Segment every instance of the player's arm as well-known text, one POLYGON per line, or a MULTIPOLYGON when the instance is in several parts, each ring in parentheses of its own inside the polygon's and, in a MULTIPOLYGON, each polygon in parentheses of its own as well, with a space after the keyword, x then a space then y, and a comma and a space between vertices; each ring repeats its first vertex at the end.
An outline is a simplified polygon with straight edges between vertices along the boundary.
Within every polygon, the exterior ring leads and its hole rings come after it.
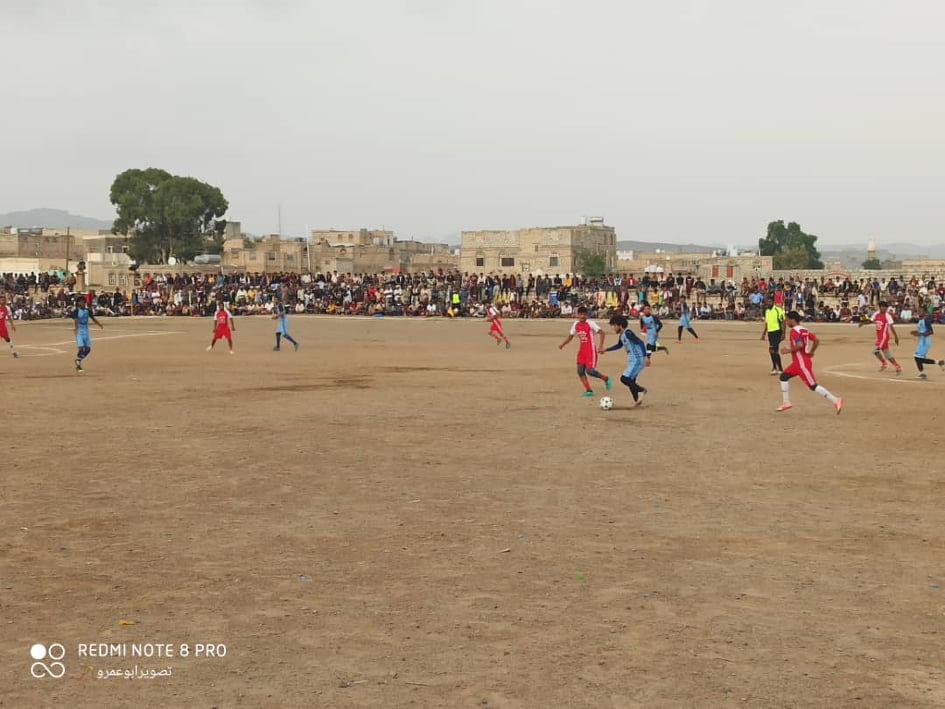
POLYGON ((231 314, 228 311, 228 323, 231 330, 231 331, 235 332, 235 322, 231 314))
POLYGON ((605 339, 606 334, 604 330, 600 329, 598 333, 599 338, 598 347, 598 352, 604 351, 603 347, 605 339))
POLYGON ((571 342, 574 336, 573 334, 569 334, 561 344, 559 345, 559 349, 563 349, 566 345, 570 343, 571 342))
POLYGON ((104 329, 103 325, 95 318, 95 316, 90 313, 90 320, 96 324, 100 329, 104 329))
POLYGON ((815 335, 813 333, 809 333, 809 337, 811 344, 810 350, 808 353, 808 357, 813 357, 815 352, 819 346, 820 342, 819 338, 815 335))
MULTIPOLYGON (((623 333, 620 334, 622 335, 618 335, 618 341, 613 345, 605 349, 599 350, 600 353, 619 350, 624 346, 622 341, 623 337, 623 333)), ((629 331, 625 330, 622 332, 632 335, 629 331)))
POLYGON ((890 322, 888 326, 891 334, 892 334, 897 345, 901 342, 898 334, 892 322, 890 322))
POLYGON ((8 315, 7 319, 13 332, 16 332, 16 328, 15 323, 13 316, 12 309, 8 306, 3 306, 7 308, 8 315))
POLYGON ((651 362, 651 353, 646 349, 646 345, 639 338, 635 338, 636 340, 633 344, 644 357, 645 366, 650 366, 651 362))

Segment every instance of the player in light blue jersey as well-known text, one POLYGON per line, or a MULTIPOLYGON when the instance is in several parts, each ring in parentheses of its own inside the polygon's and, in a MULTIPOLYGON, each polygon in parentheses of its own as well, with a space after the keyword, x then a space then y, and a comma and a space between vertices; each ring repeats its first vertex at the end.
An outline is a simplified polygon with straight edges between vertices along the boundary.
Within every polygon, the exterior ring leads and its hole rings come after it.
POLYGON ((102 330, 103 326, 94 316, 89 309, 88 301, 86 296, 80 296, 77 302, 77 306, 72 315, 74 322, 74 331, 77 347, 77 355, 74 361, 76 372, 83 373, 82 361, 91 353, 91 337, 89 329, 89 321, 93 322, 102 330))
POLYGON ((290 336, 288 329, 288 316, 286 306, 278 295, 273 295, 274 307, 274 314, 271 318, 278 321, 276 336, 276 344, 273 351, 281 351, 281 338, 284 338, 293 344, 295 351, 298 351, 300 344, 290 336))
POLYGON ((945 370, 945 360, 935 360, 928 357, 931 342, 930 338, 934 333, 932 326, 932 318, 930 314, 926 313, 919 319, 916 330, 911 331, 911 335, 917 338, 917 346, 914 355, 914 360, 919 371, 918 378, 923 380, 927 378, 927 374, 924 371, 924 364, 937 364, 941 369, 945 370))
POLYGON ((646 349, 651 353, 662 350, 667 354, 669 353, 668 348, 658 344, 659 333, 662 328, 662 323, 659 317, 652 313, 649 303, 644 304, 640 318, 641 326, 646 334, 647 340, 646 349))
POLYGON ((695 339, 697 343, 701 340, 691 325, 691 308, 685 296, 680 296, 680 316, 678 324, 677 340, 676 344, 682 344, 682 338, 683 330, 686 329, 695 339))
POLYGON ((634 333, 628 329, 628 321, 625 315, 614 315, 609 322, 618 337, 618 343, 600 352, 614 351, 623 348, 627 353, 627 367, 620 379, 629 389, 636 405, 641 405, 643 401, 642 397, 649 391, 637 383, 637 378, 646 366, 650 365, 650 353, 642 340, 634 333))

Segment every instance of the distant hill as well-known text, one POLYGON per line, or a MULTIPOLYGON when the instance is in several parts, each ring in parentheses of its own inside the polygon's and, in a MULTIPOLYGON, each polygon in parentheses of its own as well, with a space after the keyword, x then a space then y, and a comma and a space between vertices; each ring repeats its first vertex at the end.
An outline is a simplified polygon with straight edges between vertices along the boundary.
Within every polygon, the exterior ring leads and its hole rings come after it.
POLYGON ((15 211, 0 215, 0 226, 18 227, 22 228, 39 227, 62 229, 66 228, 85 229, 111 229, 113 222, 84 216, 75 215, 63 210, 43 208, 22 211, 15 211))

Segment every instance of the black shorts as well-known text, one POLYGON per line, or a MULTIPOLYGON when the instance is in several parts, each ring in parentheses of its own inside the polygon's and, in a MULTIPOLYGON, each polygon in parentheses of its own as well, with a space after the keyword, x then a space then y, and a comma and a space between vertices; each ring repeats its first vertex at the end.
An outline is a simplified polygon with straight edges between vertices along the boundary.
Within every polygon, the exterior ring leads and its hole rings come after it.
POLYGON ((782 340, 782 331, 769 331, 768 333, 769 349, 776 350, 779 348, 780 343, 782 340))

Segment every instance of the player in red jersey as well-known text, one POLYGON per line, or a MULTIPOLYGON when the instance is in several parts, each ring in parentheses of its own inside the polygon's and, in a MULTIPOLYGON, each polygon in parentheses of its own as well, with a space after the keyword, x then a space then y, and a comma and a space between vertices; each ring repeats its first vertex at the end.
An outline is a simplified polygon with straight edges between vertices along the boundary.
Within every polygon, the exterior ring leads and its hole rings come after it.
POLYGON ((577 320, 573 323, 569 335, 558 347, 562 350, 576 335, 580 343, 577 358, 577 373, 585 389, 583 396, 594 396, 588 379, 588 375, 601 379, 608 390, 612 388, 612 382, 609 377, 597 371, 598 354, 603 348, 605 333, 594 321, 588 319, 588 309, 584 306, 580 306, 577 310, 577 320), (598 335, 599 341, 595 348, 594 335, 598 335))
POLYGON ((880 363, 880 373, 888 368, 888 362, 893 364, 897 375, 901 374, 903 368, 892 355, 889 348, 890 336, 894 338, 895 344, 899 346, 899 337, 894 326, 894 318, 886 301, 881 301, 877 312, 873 314, 870 320, 858 322, 858 327, 871 323, 875 323, 877 340, 874 346, 873 353, 880 363))
POLYGON ((487 307, 486 313, 486 317, 490 324, 489 336, 495 339, 497 345, 504 341, 507 349, 511 348, 511 343, 506 336, 503 329, 499 311, 491 302, 487 307))
POLYGON ((841 412, 843 399, 835 396, 825 388, 817 383, 813 373, 812 358, 819 344, 819 339, 812 333, 801 325, 801 317, 797 311, 789 311, 786 316, 786 322, 789 327, 787 337, 789 345, 781 348, 781 354, 791 354, 793 360, 780 376, 780 385, 783 401, 776 411, 783 412, 792 408, 789 398, 789 380, 795 376, 799 376, 811 390, 828 399, 833 405, 837 414, 841 412))
POLYGON ((233 354, 232 332, 235 331, 235 324, 223 301, 219 301, 217 310, 214 316, 214 332, 212 342, 207 348, 208 352, 212 350, 217 340, 226 339, 229 346, 229 354, 233 354))
POLYGON ((8 331, 7 322, 9 326, 15 333, 16 329, 14 322, 11 308, 6 303, 5 295, 0 294, 0 339, 6 342, 10 349, 14 358, 19 356, 15 350, 13 341, 8 331))

